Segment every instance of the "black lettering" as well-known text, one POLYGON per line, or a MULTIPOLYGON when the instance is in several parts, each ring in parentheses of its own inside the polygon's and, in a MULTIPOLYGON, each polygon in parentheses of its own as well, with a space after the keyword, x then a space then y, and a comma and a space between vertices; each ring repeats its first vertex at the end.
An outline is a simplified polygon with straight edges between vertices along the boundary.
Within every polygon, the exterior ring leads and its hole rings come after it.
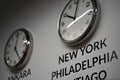
POLYGON ((110 56, 109 58, 109 53, 107 53, 107 62, 111 61, 109 60, 110 56))
POLYGON ((26 70, 23 71, 23 76, 27 77, 28 75, 26 70))
POLYGON ((66 53, 64 56, 63 54, 61 58, 59 55, 59 58, 58 63, 60 64, 65 62, 69 62, 67 61, 74 59, 72 58, 77 58, 78 50, 75 51, 71 52, 73 53, 66 53))
POLYGON ((31 75, 31 71, 32 70, 28 69, 28 73, 26 74, 31 75))
POLYGON ((72 54, 70 54, 70 58, 72 61, 73 58, 77 58, 77 56, 78 50, 75 51, 74 50, 72 54))
POLYGON ((82 61, 82 70, 83 70, 87 69, 86 64, 86 60, 84 61, 82 61))
POLYGON ((91 67, 90 62, 91 61, 87 60, 87 68, 92 68, 92 65, 91 67))
POLYGON ((80 48, 81 52, 82 52, 82 56, 84 56, 85 46, 82 48, 80 48))
POLYGON ((99 42, 98 41, 94 43, 94 52, 97 48, 99 51, 99 42))
POLYGON ((28 77, 28 75, 31 75, 31 72, 29 68, 28 71, 26 70, 23 71, 15 74, 12 76, 8 77, 8 80, 20 80, 24 78, 24 77, 28 77))
POLYGON ((56 71, 52 72, 52 75, 51 80, 54 80, 52 79, 56 76, 56 72, 54 72, 56 71))
POLYGON ((99 73, 95 72, 90 75, 83 76, 75 78, 74 80, 105 80, 107 76, 107 72, 105 70, 101 70, 99 73))
POLYGON ((59 57, 59 65, 61 62, 64 63, 64 55, 61 57, 59 57))
POLYGON ((8 80, 11 80, 10 76, 9 78, 8 76, 8 80))
POLYGON ((101 66, 101 64, 103 60, 105 64, 106 62, 106 55, 105 53, 103 59, 100 55, 99 58, 99 63, 101 66))
POLYGON ((19 80, 19 79, 18 75, 15 75, 15 79, 19 80))
POLYGON ((69 61, 69 56, 67 56, 71 53, 67 53, 66 55, 65 53, 65 62, 69 61))
MULTIPOLYGON (((75 79, 73 80, 79 80, 83 77, 79 77, 75 79)), ((82 78, 82 80, 83 80, 83 79, 82 78)))
POLYGON ((104 40, 100 40, 100 46, 102 50, 103 46, 106 47, 107 47, 106 42, 105 44, 106 41, 106 37, 104 40))
POLYGON ((67 73, 67 67, 65 67, 65 76, 70 75, 70 73, 67 73))
POLYGON ((81 64, 80 63, 76 63, 75 66, 75 72, 79 72, 81 69, 81 64))
POLYGON ((69 74, 76 72, 74 70, 74 69, 73 65, 71 65, 70 68, 69 74))
POLYGON ((92 60, 93 64, 93 67, 96 65, 94 64, 98 62, 98 57, 94 57, 92 60))
POLYGON ((63 75, 61 76, 65 76, 64 73, 65 75, 64 69, 63 67, 62 72, 63 75))
POLYGON ((91 76, 91 80, 98 80, 97 73, 98 72, 94 72, 91 76))
POLYGON ((89 75, 86 75, 86 76, 85 80, 90 80, 89 75))
POLYGON ((80 49, 80 50, 82 54, 82 56, 84 56, 86 52, 87 53, 92 53, 90 52, 95 51, 101 49, 105 47, 107 47, 106 41, 106 37, 104 40, 97 41, 92 44, 89 44, 81 48, 80 49))
POLYGON ((93 49, 93 48, 92 44, 88 44, 86 48, 86 52, 89 53, 91 53, 93 49))
POLYGON ((113 51, 111 57, 110 61, 111 61, 115 58, 116 59, 118 59, 118 57, 115 51, 113 51))
POLYGON ((56 77, 57 79, 59 75, 60 78, 62 75, 62 70, 61 68, 59 73, 57 69, 56 73, 56 77))
POLYGON ((24 77, 22 73, 21 71, 19 74, 19 80, 20 78, 23 79, 24 77))
POLYGON ((12 76, 11 75, 11 80, 15 80, 16 79, 12 76))
POLYGON ((98 73, 99 80, 105 80, 107 76, 107 72, 105 70, 101 70, 103 71, 100 71, 99 75, 98 73))

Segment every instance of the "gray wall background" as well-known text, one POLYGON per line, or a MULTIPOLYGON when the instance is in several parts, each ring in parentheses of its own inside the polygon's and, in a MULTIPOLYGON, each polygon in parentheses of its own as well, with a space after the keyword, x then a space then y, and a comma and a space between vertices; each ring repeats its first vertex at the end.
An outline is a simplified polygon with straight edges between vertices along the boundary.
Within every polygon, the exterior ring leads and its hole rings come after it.
MULTIPOLYGON (((4 62, 3 56, 4 54, 4 49, 7 41, 12 32, 20 28, 25 28, 31 32, 33 36, 34 41, 34 45, 33 52, 31 58, 29 62, 25 68, 26 69, 30 68, 31 70, 32 75, 28 77, 23 79, 24 80, 51 80, 51 75, 52 71, 68 66, 77 62, 97 56, 107 52, 107 51, 110 52, 114 49, 120 58, 120 31, 120 0, 99 0, 101 5, 101 19, 98 27, 92 38, 88 41, 87 40, 87 44, 92 43, 96 41, 103 40, 105 37, 107 40, 108 47, 98 51, 94 52, 89 55, 87 55, 82 59, 81 57, 63 64, 61 65, 58 64, 58 57, 61 56, 66 53, 77 49, 75 48, 71 48, 65 45, 60 39, 58 35, 57 28, 58 19, 62 10, 64 6, 67 2, 69 0, 30 0, 32 1, 26 0, 21 0, 17 1, 13 0, 2 0, 0 3, 1 3, 0 8, 1 9, 0 14, 0 65, 0 80, 7 80, 9 76, 13 75, 13 74, 7 67, 4 62)), ((85 70, 86 71, 81 71, 78 73, 73 74, 62 78, 56 79, 54 80, 72 80, 76 77, 80 77, 79 76, 93 73, 94 71, 98 71, 103 69, 107 71, 108 75, 107 74, 107 79, 111 79, 115 80, 116 79, 120 80, 120 59, 119 59, 110 63, 102 65, 103 66, 97 66, 93 68, 85 70)))

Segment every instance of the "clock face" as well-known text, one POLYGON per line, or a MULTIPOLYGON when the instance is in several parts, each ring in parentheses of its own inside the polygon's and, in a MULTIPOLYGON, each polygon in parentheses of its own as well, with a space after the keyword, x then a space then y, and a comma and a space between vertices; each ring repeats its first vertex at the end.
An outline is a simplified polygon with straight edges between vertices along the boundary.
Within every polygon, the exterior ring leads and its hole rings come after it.
POLYGON ((68 44, 70 44, 74 45, 78 43, 84 42, 85 39, 88 39, 86 38, 90 36, 87 35, 90 35, 94 30, 98 22, 100 14, 100 9, 97 1, 99 0, 70 0, 65 7, 62 12, 59 20, 58 30, 60 37, 62 40, 64 42, 68 44))
POLYGON ((29 58, 32 51, 32 44, 33 46, 32 35, 27 30, 23 29, 18 29, 20 30, 16 30, 10 37, 6 45, 4 56, 4 58, 5 62, 10 69, 16 69, 16 70, 21 68, 24 67, 24 66, 27 62, 29 58))

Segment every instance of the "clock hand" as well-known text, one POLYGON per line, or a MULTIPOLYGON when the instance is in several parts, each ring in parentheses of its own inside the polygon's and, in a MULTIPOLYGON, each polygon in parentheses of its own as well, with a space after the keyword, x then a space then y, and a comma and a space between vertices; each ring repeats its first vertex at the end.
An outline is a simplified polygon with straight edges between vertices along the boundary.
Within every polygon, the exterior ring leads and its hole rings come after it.
POLYGON ((75 21, 76 17, 78 6, 79 0, 77 0, 76 5, 75 13, 74 15, 74 19, 75 21))
POLYGON ((15 46, 14 49, 16 53, 18 58, 20 59, 20 57, 16 48, 15 46))
POLYGON ((19 33, 17 33, 17 38, 14 49, 16 53, 18 58, 20 59, 20 57, 17 50, 17 45, 19 37, 19 33))
POLYGON ((15 48, 17 46, 19 35, 19 33, 17 33, 17 39, 15 44, 15 48))
POLYGON ((71 16, 66 13, 65 16, 66 17, 71 18, 71 19, 75 20, 75 17, 71 16))
POLYGON ((66 27, 68 28, 80 19, 84 16, 91 11, 93 11, 93 9, 90 9, 88 10, 80 16, 77 18, 71 23, 66 27))

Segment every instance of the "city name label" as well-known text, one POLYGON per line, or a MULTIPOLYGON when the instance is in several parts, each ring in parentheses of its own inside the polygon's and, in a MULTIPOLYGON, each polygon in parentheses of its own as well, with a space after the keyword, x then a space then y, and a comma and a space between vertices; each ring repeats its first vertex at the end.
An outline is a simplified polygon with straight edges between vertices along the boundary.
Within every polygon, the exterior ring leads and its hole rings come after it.
MULTIPOLYGON (((72 74, 76 73, 92 68, 96 66, 101 66, 103 64, 109 63, 119 59, 119 56, 118 56, 116 51, 114 50, 110 51, 106 51, 106 54, 105 52, 100 54, 100 55, 92 57, 93 58, 86 59, 79 62, 76 62, 76 63, 69 66, 64 67, 60 69, 52 71, 51 76, 51 80, 54 80, 59 79, 63 77, 65 77, 72 74)), ((108 47, 107 43, 107 39, 105 37, 103 40, 97 41, 92 44, 85 45, 85 46, 75 51, 67 53, 63 55, 58 57, 58 63, 59 65, 63 65, 63 64, 73 60, 77 58, 79 58, 78 54, 81 54, 82 58, 83 57, 88 54, 93 54, 91 53, 99 50, 103 50, 101 49, 108 47)), ((107 71, 105 70, 100 70, 99 72, 95 72, 90 75, 81 76, 73 79, 74 80, 103 80, 107 78, 107 71)))
POLYGON ((8 80, 21 80, 30 76, 31 76, 31 70, 29 68, 28 70, 24 70, 18 73, 8 77, 8 80))

